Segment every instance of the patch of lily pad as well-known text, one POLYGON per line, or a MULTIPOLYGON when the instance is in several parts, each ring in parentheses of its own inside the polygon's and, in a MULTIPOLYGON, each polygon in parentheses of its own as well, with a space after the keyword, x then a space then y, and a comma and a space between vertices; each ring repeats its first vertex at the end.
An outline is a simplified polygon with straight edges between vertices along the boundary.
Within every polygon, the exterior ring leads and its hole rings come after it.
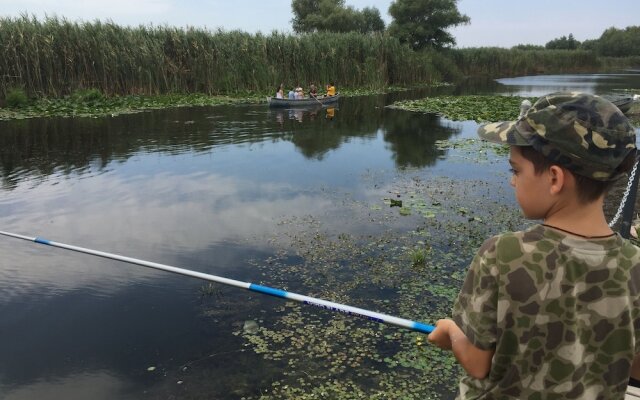
POLYGON ((636 127, 640 127, 640 103, 635 103, 637 104, 633 104, 629 111, 628 110, 627 115, 632 124, 636 127))
MULTIPOLYGON (((277 251, 266 260, 253 260, 255 268, 262 273, 266 282, 288 290, 430 324, 449 316, 451 307, 465 276, 467 267, 474 253, 484 240, 497 233, 522 229, 528 225, 513 202, 513 193, 509 187, 484 180, 460 179, 428 175, 424 171, 405 169, 384 184, 375 176, 364 177, 363 181, 385 193, 375 204, 353 200, 345 193, 326 193, 354 221, 364 221, 380 228, 374 233, 356 234, 331 230, 323 222, 327 216, 297 216, 281 220, 270 241, 277 251), (404 221, 409 229, 396 229, 396 221, 404 221)), ((276 315, 265 319, 257 330, 237 329, 235 334, 244 340, 245 348, 281 370, 279 374, 272 371, 272 382, 257 395, 245 394, 244 400, 299 399, 454 399, 461 370, 451 353, 430 345, 423 334, 310 307, 299 303, 288 302, 278 307, 276 315)), ((444 141, 438 144, 445 150, 478 153, 479 141, 444 141)), ((469 165, 482 162, 482 158, 468 157, 469 165)))
MULTIPOLYGON (((24 101, 18 106, 6 107, 0 107, 0 121, 5 120, 24 119, 42 117, 85 117, 94 118, 141 112, 147 110, 181 107, 265 103, 268 94, 251 92, 222 95, 209 95, 198 93, 182 94, 138 95, 106 96, 96 89, 87 89, 75 92, 67 96, 56 98, 36 98, 28 99, 24 93, 24 101)), ((381 94, 429 87, 430 88, 452 85, 445 82, 434 82, 429 84, 407 87, 391 86, 379 88, 341 88, 340 92, 342 96, 349 97, 381 94)))
POLYGON ((523 100, 528 99, 533 103, 536 99, 528 97, 510 96, 471 95, 457 96, 446 95, 425 98, 416 100, 408 100, 396 102, 388 107, 416 112, 431 113, 438 114, 452 121, 459 121, 472 120, 478 122, 488 122, 495 121, 512 120, 518 117, 520 110, 520 106, 523 100))
POLYGON ((402 92, 412 90, 431 88, 438 88, 455 86, 452 83, 435 81, 434 82, 405 86, 395 86, 395 85, 376 88, 338 88, 341 96, 349 97, 377 95, 395 92, 402 92))
MULTIPOLYGON (((429 177, 407 170, 400 173, 393 183, 380 189, 393 194, 394 201, 402 200, 402 207, 391 207, 390 198, 381 198, 379 204, 343 200, 342 204, 354 215, 353 219, 366 218, 369 223, 382 227, 376 234, 358 234, 332 231, 324 227, 323 216, 292 217, 282 220, 270 241, 278 251, 267 260, 254 260, 255 266, 271 285, 299 293, 431 324, 448 316, 472 256, 483 240, 504 230, 522 228, 522 220, 518 210, 503 205, 509 193, 502 193, 493 186, 480 181, 450 179, 446 177, 429 177), (402 219, 413 227, 407 230, 393 228, 393 221, 402 219), (401 216, 403 209, 410 210, 410 215, 401 216)), ((254 333, 240 328, 234 333, 245 340, 245 346, 267 361, 284 366, 281 378, 276 380, 258 396, 245 395, 245 399, 447 399, 454 398, 461 371, 452 354, 430 345, 422 334, 288 301, 278 308, 276 317, 266 319, 254 333)))
POLYGON ((149 110, 176 107, 203 106, 213 106, 217 105, 264 102, 264 96, 248 94, 241 96, 212 96, 201 94, 173 94, 149 96, 145 95, 113 96, 104 96, 96 89, 89 92, 96 94, 89 97, 85 96, 72 95, 61 98, 44 98, 34 99, 19 107, 12 107, 0 108, 0 120, 22 119, 40 117, 98 117, 134 113, 149 110))
POLYGON ((435 142, 435 147, 439 150, 443 151, 444 155, 442 158, 446 158, 448 163, 499 164, 503 164, 505 159, 509 156, 509 146, 497 144, 485 141, 478 138, 463 138, 461 139, 451 139, 439 140, 435 142))

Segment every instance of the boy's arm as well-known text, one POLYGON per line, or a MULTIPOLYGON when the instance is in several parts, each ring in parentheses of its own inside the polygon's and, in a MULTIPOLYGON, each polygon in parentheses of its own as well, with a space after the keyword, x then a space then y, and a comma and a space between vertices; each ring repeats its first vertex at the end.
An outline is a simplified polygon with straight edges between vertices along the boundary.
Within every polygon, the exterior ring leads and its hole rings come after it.
POLYGON ((483 350, 477 347, 470 342, 462 330, 457 326, 455 322, 449 319, 444 319, 437 321, 435 330, 428 336, 428 340, 444 350, 452 350, 456 358, 461 365, 470 376, 477 379, 484 379, 489 373, 491 367, 494 350, 483 350))

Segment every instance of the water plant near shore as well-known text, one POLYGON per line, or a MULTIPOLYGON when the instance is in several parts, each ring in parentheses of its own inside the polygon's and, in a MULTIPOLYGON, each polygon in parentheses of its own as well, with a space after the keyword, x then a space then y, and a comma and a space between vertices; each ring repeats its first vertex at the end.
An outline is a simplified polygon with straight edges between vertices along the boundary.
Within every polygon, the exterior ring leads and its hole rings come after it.
POLYGON ((640 126, 640 104, 633 104, 630 110, 627 114, 628 117, 632 124, 637 127, 640 126))
MULTIPOLYGON (((14 89, 7 96, 6 102, 8 107, 0 108, 0 120, 6 120, 42 117, 98 117, 134 113, 146 110, 179 107, 229 105, 227 104, 253 104, 266 102, 267 94, 249 92, 230 95, 178 94, 145 96, 141 95, 121 96, 106 96, 97 88, 77 90, 70 95, 59 98, 43 98, 29 99, 23 89, 14 89)), ((450 86, 450 84, 438 82, 428 84, 414 85, 410 87, 391 86, 374 89, 358 89, 344 88, 339 91, 343 97, 363 96, 418 89, 450 86)))
MULTIPOLYGON (((488 209, 478 205, 500 196, 500 191, 484 182, 435 177, 426 178, 410 171, 401 172, 387 192, 397 193, 404 200, 403 206, 413 211, 410 216, 401 217, 397 207, 373 207, 369 204, 335 199, 351 217, 350 221, 366 220, 368 224, 383 226, 383 233, 374 235, 329 232, 323 227, 322 216, 290 217, 280 223, 271 240, 279 251, 265 263, 255 259, 255 266, 269 282, 318 297, 431 323, 449 315, 452 303, 462 282, 467 264, 480 243, 494 232, 519 227, 522 221, 518 210, 498 206, 488 209), (388 228, 397 220, 408 221, 414 221, 415 229, 405 231, 388 228), (433 218, 425 216, 426 211, 433 211, 433 218)), ((286 365, 284 372, 257 396, 246 395, 244 399, 303 399, 326 398, 355 399, 367 398, 378 399, 453 399, 460 370, 452 355, 426 343, 424 335, 374 323, 368 323, 342 315, 317 312, 297 303, 286 303, 278 308, 278 314, 265 320, 256 332, 246 332, 238 327, 236 334, 245 340, 245 346, 273 365, 286 365)), ((480 143, 474 142, 451 151, 477 154, 480 143)), ((342 197, 338 194, 326 193, 331 197, 342 197)))
POLYGON ((99 91, 94 90, 80 92, 63 98, 47 98, 37 99, 13 108, 0 108, 0 120, 22 119, 40 117, 94 117, 133 113, 146 110, 176 107, 205 106, 246 103, 257 103, 264 102, 264 97, 259 95, 251 95, 246 97, 214 96, 199 94, 181 94, 146 96, 117 96, 109 97, 101 96, 99 91))
POLYGON ((22 88, 12 88, 7 91, 6 99, 5 100, 7 107, 14 109, 23 107, 27 105, 29 101, 28 97, 22 88))
POLYGON ((411 111, 429 113, 435 113, 453 121, 472 120, 479 122, 513 120, 518 117, 522 101, 528 98, 532 103, 537 99, 514 96, 490 96, 466 95, 464 96, 445 96, 429 97, 422 99, 401 101, 395 103, 388 107, 411 111))

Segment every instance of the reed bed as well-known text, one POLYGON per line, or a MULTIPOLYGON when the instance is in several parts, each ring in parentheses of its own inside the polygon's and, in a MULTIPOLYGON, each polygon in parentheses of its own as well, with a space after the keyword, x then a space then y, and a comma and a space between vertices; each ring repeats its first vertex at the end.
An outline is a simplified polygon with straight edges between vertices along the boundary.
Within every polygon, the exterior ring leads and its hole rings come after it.
POLYGON ((465 76, 471 76, 486 75, 492 77, 502 77, 548 73, 565 73, 596 72, 602 68, 603 64, 596 54, 590 51, 574 50, 527 50, 496 48, 471 48, 455 50, 449 53, 457 66, 465 76))
POLYGON ((185 93, 230 94, 253 92, 273 92, 281 81, 288 87, 295 85, 324 84, 334 80, 339 87, 360 87, 373 88, 435 81, 441 78, 431 63, 432 54, 414 52, 386 34, 364 35, 355 33, 299 35, 291 35, 275 32, 268 35, 246 33, 238 31, 213 31, 191 28, 184 29, 165 26, 124 27, 108 22, 77 23, 55 17, 41 20, 26 15, 16 18, 0 18, 0 94, 4 96, 12 88, 22 88, 33 97, 60 97, 81 89, 96 88, 108 95, 185 93))
POLYGON ((332 81, 340 88, 381 89, 391 86, 406 86, 446 81, 453 82, 465 76, 486 76, 491 78, 546 73, 594 72, 638 65, 639 58, 601 58, 591 51, 553 50, 529 50, 494 48, 478 48, 415 52, 387 34, 327 33, 292 35, 274 31, 270 34, 251 34, 243 32, 162 26, 123 27, 110 22, 71 22, 63 18, 52 17, 42 20, 24 15, 17 18, 0 18, 0 103, 13 90, 18 89, 33 97, 63 97, 83 89, 96 89, 106 95, 153 95, 166 94, 251 95, 273 93, 282 81, 287 89, 295 86, 322 85, 332 81))

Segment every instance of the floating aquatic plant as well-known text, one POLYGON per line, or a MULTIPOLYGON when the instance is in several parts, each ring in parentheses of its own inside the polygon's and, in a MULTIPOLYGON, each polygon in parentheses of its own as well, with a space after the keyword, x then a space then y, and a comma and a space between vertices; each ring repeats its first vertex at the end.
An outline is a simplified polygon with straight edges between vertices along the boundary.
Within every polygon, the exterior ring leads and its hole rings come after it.
POLYGON ((204 106, 245 103, 255 103, 264 101, 264 96, 240 97, 218 96, 211 96, 200 94, 178 94, 147 96, 121 96, 105 97, 96 89, 76 92, 72 95, 62 98, 42 98, 17 108, 0 108, 0 120, 21 119, 37 117, 94 117, 133 113, 151 109, 157 109, 173 107, 198 106, 204 106))
MULTIPOLYGON (((403 207, 412 211, 405 221, 414 221, 415 228, 405 232, 389 229, 375 235, 332 232, 323 228, 322 218, 310 216, 289 218, 281 222, 271 241, 280 250, 265 263, 256 259, 255 264, 269 279, 270 284, 313 296, 433 324, 438 319, 448 317, 473 253, 484 239, 503 230, 521 227, 522 221, 517 209, 480 206, 497 195, 494 187, 478 181, 454 180, 442 177, 421 178, 405 171, 386 191, 403 200, 403 207), (296 287, 291 287, 291 276, 296 276, 296 287), (434 216, 425 218, 427 212, 434 216)), ((267 361, 285 365, 282 375, 257 398, 246 394, 245 399, 363 399, 397 399, 451 398, 456 389, 460 368, 452 355, 426 343, 424 335, 341 315, 315 311, 297 303, 284 303, 275 317, 265 320, 255 332, 249 332, 239 327, 236 333, 245 340, 245 346, 267 361)), ((394 208, 341 200, 356 221, 361 215, 369 224, 387 226, 400 217, 394 208)))
POLYGON ((529 98, 514 96, 490 96, 467 95, 463 96, 448 96, 428 97, 423 99, 399 101, 389 107, 417 112, 434 113, 441 115, 448 119, 455 121, 472 120, 479 122, 487 122, 509 120, 513 120, 518 117, 522 101, 526 99, 534 102, 536 98, 529 98))
POLYGON ((412 266, 415 268, 420 268, 424 267, 427 261, 430 252, 428 248, 420 246, 420 247, 413 249, 410 254, 412 266))

